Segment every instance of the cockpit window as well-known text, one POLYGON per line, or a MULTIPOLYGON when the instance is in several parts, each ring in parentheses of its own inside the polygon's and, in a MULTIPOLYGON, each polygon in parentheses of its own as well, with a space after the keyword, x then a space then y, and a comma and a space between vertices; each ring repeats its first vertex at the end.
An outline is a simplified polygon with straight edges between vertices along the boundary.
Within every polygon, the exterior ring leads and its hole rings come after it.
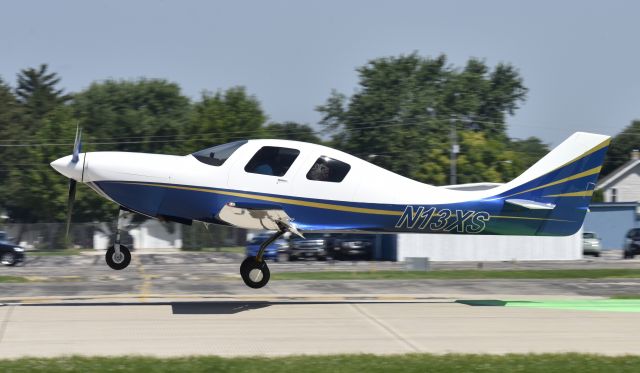
POLYGON ((247 140, 241 140, 208 148, 191 154, 201 162, 214 166, 219 166, 223 164, 237 149, 248 142, 247 140))
POLYGON ((350 165, 344 162, 325 156, 320 156, 308 172, 306 176, 308 180, 331 182, 341 182, 346 176, 350 169, 350 165))
POLYGON ((276 176, 284 176, 299 154, 299 150, 295 149, 280 147, 265 146, 260 149, 252 158, 245 167, 245 172, 276 176))

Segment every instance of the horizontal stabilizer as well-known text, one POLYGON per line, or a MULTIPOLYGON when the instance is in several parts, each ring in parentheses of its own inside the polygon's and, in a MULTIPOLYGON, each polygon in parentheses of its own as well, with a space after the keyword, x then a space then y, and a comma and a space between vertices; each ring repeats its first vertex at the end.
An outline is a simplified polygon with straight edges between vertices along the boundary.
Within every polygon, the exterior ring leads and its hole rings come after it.
POLYGON ((504 202, 514 205, 528 209, 535 210, 550 210, 555 209, 556 205, 552 203, 546 203, 534 201, 523 199, 508 199, 504 202))

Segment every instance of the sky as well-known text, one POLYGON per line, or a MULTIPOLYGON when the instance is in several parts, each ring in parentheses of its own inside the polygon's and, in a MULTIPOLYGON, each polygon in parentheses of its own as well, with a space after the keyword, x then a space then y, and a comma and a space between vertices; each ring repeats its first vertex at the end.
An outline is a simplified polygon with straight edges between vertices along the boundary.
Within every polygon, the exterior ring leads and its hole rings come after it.
POLYGON ((295 121, 316 126, 320 116, 313 108, 325 102, 332 89, 350 95, 357 90, 358 77, 355 69, 375 58, 416 52, 424 56, 447 55, 451 64, 462 67, 470 57, 483 58, 490 67, 503 61, 518 68, 529 91, 527 100, 508 121, 510 136, 517 138, 537 136, 550 145, 556 145, 576 130, 614 135, 635 119, 640 119, 640 56, 638 23, 640 1, 514 1, 510 0, 454 1, 345 1, 190 1, 69 1, 0 1, 0 77, 12 84, 21 69, 45 63, 62 77, 61 86, 71 92, 82 90, 93 82, 108 79, 162 78, 178 83, 189 97, 197 99, 204 90, 213 91, 241 85, 258 98, 271 121, 295 121))

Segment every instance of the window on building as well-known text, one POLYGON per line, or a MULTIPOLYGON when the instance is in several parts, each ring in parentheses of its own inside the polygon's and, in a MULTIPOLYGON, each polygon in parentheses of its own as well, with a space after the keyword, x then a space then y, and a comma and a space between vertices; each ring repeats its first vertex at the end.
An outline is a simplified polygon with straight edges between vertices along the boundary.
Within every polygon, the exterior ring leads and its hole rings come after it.
POLYGON ((306 175, 307 179, 316 181, 335 182, 341 182, 346 176, 350 169, 350 165, 344 162, 325 156, 321 156, 316 161, 306 175))
POLYGON ((213 166, 219 166, 223 164, 235 151, 243 145, 247 143, 247 140, 238 141, 211 147, 191 154, 199 161, 213 166))
POLYGON ((610 192, 611 202, 617 202, 617 188, 612 188, 610 192))
POLYGON ((280 147, 265 146, 260 149, 251 159, 245 167, 245 172, 275 176, 284 176, 299 154, 299 150, 295 149, 280 147))

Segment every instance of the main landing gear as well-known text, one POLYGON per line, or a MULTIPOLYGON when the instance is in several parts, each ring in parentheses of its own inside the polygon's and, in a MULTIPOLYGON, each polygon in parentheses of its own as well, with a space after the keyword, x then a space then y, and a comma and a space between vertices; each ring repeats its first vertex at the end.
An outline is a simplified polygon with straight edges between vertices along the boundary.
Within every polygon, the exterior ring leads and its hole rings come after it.
POLYGON ((121 270, 126 268, 130 264, 131 258, 131 254, 129 249, 125 246, 120 244, 120 237, 121 227, 122 221, 126 213, 122 208, 119 211, 116 227, 114 245, 108 248, 105 257, 106 262, 109 267, 115 270, 121 270))
POLYGON ((250 287, 256 289, 264 287, 268 282, 270 278, 270 272, 266 262, 264 261, 263 256, 265 249, 272 243, 284 234, 286 230, 281 228, 281 229, 261 244, 260 248, 256 256, 249 256, 243 261, 240 267, 240 274, 245 284, 250 287))

